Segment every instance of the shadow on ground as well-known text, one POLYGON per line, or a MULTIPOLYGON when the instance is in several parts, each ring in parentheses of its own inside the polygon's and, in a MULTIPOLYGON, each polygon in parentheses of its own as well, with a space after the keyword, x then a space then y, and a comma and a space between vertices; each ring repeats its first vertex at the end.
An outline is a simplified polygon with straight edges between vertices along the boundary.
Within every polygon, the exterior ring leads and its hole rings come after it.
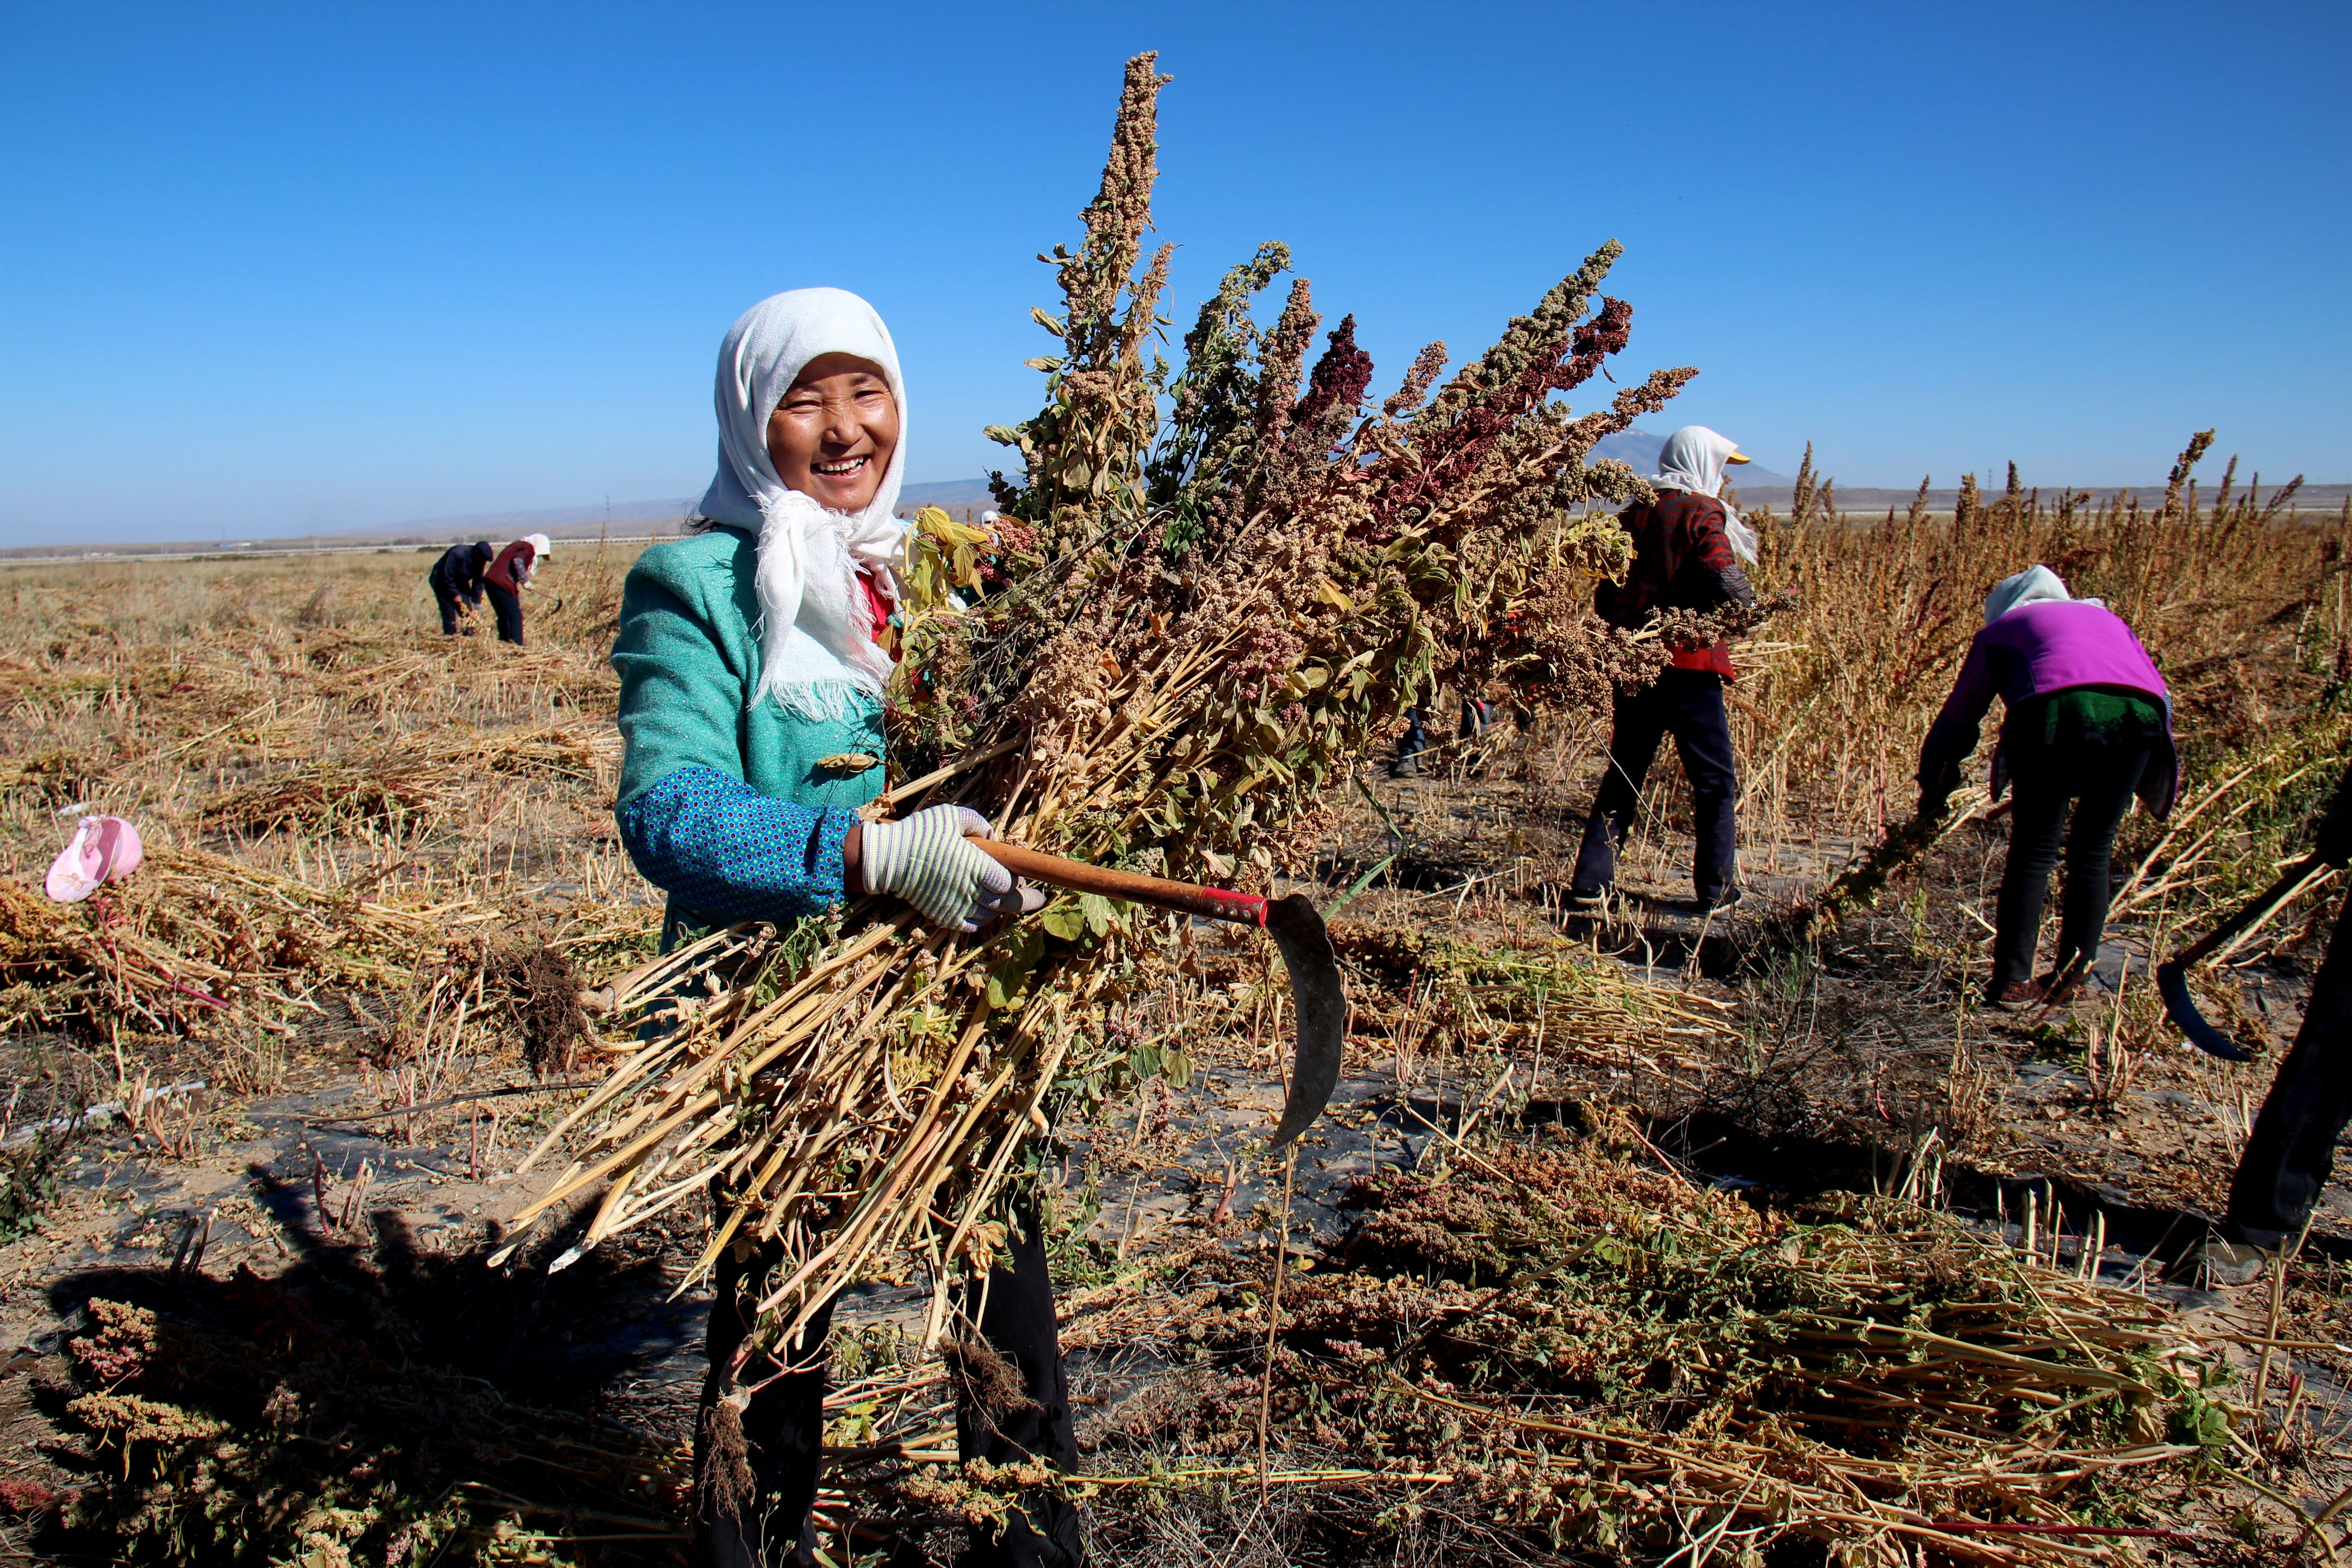
POLYGON ((665 1306, 673 1281, 656 1237, 605 1244, 551 1276, 544 1265, 578 1237, 586 1215, 536 1232, 504 1268, 485 1266, 502 1236, 459 1252, 424 1246, 397 1210, 380 1210, 350 1230, 326 1224, 302 1186, 254 1165, 254 1194, 298 1255, 268 1278, 241 1264, 224 1278, 206 1273, 192 1247, 167 1267, 86 1268, 54 1281, 47 1293, 58 1321, 76 1329, 58 1375, 40 1382, 33 1400, 56 1434, 43 1447, 52 1478, 5 1500, 37 1524, 32 1546, 59 1560, 467 1562, 482 1548, 562 1540, 568 1556, 618 1563, 668 1562, 683 1552, 675 1444, 616 1415, 606 1393, 636 1368, 683 1351, 699 1336, 688 1312, 665 1306))

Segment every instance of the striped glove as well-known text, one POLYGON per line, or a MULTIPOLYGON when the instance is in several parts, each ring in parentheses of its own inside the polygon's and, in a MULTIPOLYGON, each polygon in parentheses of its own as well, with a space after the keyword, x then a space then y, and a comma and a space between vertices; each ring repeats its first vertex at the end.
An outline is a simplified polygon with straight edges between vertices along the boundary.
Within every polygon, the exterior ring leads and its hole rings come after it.
POLYGON ((988 819, 964 806, 939 805, 924 809, 901 821, 865 823, 861 835, 863 875, 868 892, 899 898, 915 906, 933 926, 971 932, 987 921, 1044 904, 1042 893, 1027 893, 1001 864, 968 841, 969 836, 992 837, 988 819))

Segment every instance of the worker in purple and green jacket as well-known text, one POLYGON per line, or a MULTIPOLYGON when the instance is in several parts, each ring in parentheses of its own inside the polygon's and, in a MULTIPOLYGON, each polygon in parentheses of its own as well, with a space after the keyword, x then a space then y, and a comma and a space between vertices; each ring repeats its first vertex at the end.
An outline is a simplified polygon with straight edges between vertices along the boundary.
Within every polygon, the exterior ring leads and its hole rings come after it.
MULTIPOLYGON (((622 679, 618 722, 626 747, 615 807, 621 837, 639 871, 669 894, 664 948, 713 925, 815 916, 865 893, 905 900, 937 927, 965 931, 1044 902, 968 840, 990 824, 961 806, 934 806, 898 822, 859 820, 884 785, 884 691, 892 662, 876 639, 896 600, 906 528, 891 515, 904 471, 905 390, 888 330, 864 300, 836 289, 803 289, 772 297, 743 315, 723 341, 716 383, 721 458, 689 537, 647 549, 626 577, 613 664, 622 679)), ((698 1557, 730 1568, 817 1561, 811 1517, 822 1458, 828 1302, 796 1345, 750 1360, 729 1388, 726 1372, 783 1247, 772 1242, 721 1254, 708 1340, 711 1368, 696 1436, 698 1557), (714 1478, 711 1422, 731 1393, 755 1496, 745 1501, 714 1478)), ((982 1335, 1021 1371, 1028 1400, 988 1430, 961 1433, 966 1458, 1071 1467, 1076 1457, 1042 1238, 1027 1215, 1007 1242, 1015 1265, 960 1293, 982 1335)), ((1056 1490, 1024 1492, 1002 1531, 964 1559, 973 1563, 1071 1564, 1082 1560, 1076 1515, 1056 1490)))
POLYGON ((2135 796, 2158 819, 2168 815, 2177 792, 2178 770, 2167 684, 2128 625, 2096 600, 2074 600, 2056 574, 2038 563, 1996 585, 1986 600, 1984 618, 1951 693, 1925 740, 1918 770, 1922 816, 1940 815, 1978 743, 1979 726, 1996 695, 2006 708, 1990 773, 1993 795, 2013 787, 2010 849, 1998 898, 1989 1002, 2006 1010, 2065 1000, 2097 956, 2109 908, 2111 847, 2135 796), (2063 836, 2067 867, 2059 941, 2052 970, 2037 980, 2032 971, 2049 877, 2059 858, 2063 836))

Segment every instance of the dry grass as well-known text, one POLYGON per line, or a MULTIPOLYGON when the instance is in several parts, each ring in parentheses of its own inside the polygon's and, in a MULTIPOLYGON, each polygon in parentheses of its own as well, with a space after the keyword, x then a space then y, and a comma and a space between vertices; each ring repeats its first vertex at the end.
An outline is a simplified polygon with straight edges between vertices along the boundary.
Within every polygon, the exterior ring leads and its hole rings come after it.
MULTIPOLYGON (((1490 1145, 1480 1132, 1568 1068, 1643 1083, 1706 1079, 1715 1108, 1769 1124, 1779 1067, 1811 1042, 1910 1163, 1887 1186, 1934 1196, 1931 1152, 1997 1136, 1978 1033, 1949 1019, 1978 939, 1919 921, 1902 955, 1918 994, 1825 1023, 1800 951, 1785 998, 1759 980, 1736 1009, 1667 970, 1646 982, 1554 938, 1535 895, 1564 868, 1522 858, 1507 878, 1339 930, 1358 994, 1357 1046, 1454 1105, 1452 1173, 1370 1198, 1379 1223, 1272 1299, 1274 1248, 1145 1261, 1080 1294, 1074 1334, 1198 1351, 1095 1467, 1105 1560, 1155 1561, 1210 1541, 1258 1561, 1603 1559, 1708 1541, 1725 1561, 1780 1532, 1884 1561, 1906 1539, 1942 1561, 2051 1562, 2125 1538, 1951 1531, 1954 1521, 2181 1529, 2210 1538, 2216 1520, 2167 1491, 2213 1445, 2258 1447, 2270 1484, 2329 1458, 2301 1435, 2283 1375, 2252 1399, 2207 1384, 2198 1340, 2149 1304, 2080 1279, 2082 1260, 1988 1251, 1927 1208, 1884 1204, 1835 1214, 1749 1208, 1660 1170, 1643 1150, 1490 1145), (1557 1357, 1606 1347, 1623 1364, 1664 1365, 1664 1387, 1619 1390, 1564 1379, 1557 1357), (1857 1053, 1926 1019, 1950 1046, 1914 1083, 1857 1053), (1610 1199, 1521 1234, 1529 1188, 1610 1199), (1561 1261, 1601 1233, 1630 1239, 1612 1278, 1561 1261), (1255 1447, 1257 1400, 1272 1412, 1265 1489, 1255 1447), (1421 1252, 1380 1248, 1409 1219, 1421 1252), (1731 1307, 1754 1315, 1744 1338, 1721 1332, 1731 1307)), ((190 1059, 244 1093, 263 1093, 353 1003, 369 1072, 406 1136, 479 1066, 561 1068, 583 1045, 565 963, 604 983, 648 954, 658 898, 627 867, 610 826, 614 680, 604 665, 626 553, 571 549, 549 566, 563 612, 533 620, 530 649, 438 636, 419 553, 309 561, 7 568, 0 595, 0 1027, 77 1047, 86 1071, 56 1094, 128 1101, 190 1059), (152 848, 147 869, 89 904, 59 910, 33 890, 65 834, 58 808, 83 803, 135 818, 152 848)), ((2040 558, 2132 617, 2176 686, 2188 786, 2171 827, 2134 819, 2118 910, 2126 931, 2153 942, 2271 872, 2325 791, 2346 737, 2346 522, 2200 503, 2151 513, 2000 497, 1961 523, 1766 519, 1762 584, 1800 596, 1735 694, 1749 854, 1867 842, 1908 815, 1910 766, 1994 580, 2040 558)), ((1213 1052, 1274 1065, 1280 977, 1257 952, 1171 935, 1087 1016, 1124 1065, 1064 1088, 1076 1114, 1132 1122, 1140 1149, 1162 1092, 1213 1052)), ((1465 746, 1455 761, 1524 771, 1520 810, 1572 816, 1596 771, 1605 719, 1558 715, 1517 757, 1465 746)), ((938 1456, 936 1363, 845 1389, 842 1436, 938 1456)), ((2162 1039, 2150 998, 2119 999, 2088 1057, 2097 1110, 2125 1105, 2162 1039)), ((1953 902, 1964 855, 1992 864, 1998 844, 1972 828, 1929 855, 1873 861, 1846 891, 1953 902)), ((922 1506, 986 1510, 989 1488, 939 1468, 922 1506)), ((2281 1310, 2329 1321, 2305 1271, 2281 1310)), ((193 1131, 157 1122, 152 1142, 196 1154, 193 1131)), ((1680 809, 1670 762, 1653 794, 1663 821, 1680 809)), ((662 1184, 687 1194, 704 1168, 687 1161, 662 1184)), ((2276 1508, 2252 1532, 2287 1552, 2276 1508)), ((2265 940, 2308 944, 2307 919, 2265 940)))
MULTIPOLYGON (((1751 1209, 1659 1170, 1642 1150, 1491 1144, 1487 1130, 1563 1070, 1632 1071, 1640 1082, 1765 1082, 1773 1055, 1813 1027, 1759 993, 1736 1011, 1660 973, 1650 984, 1554 937, 1535 894, 1551 868, 1530 862, 1494 883, 1339 929, 1360 1004, 1357 1042, 1445 1104, 1462 1152, 1373 1201, 1386 1229, 1503 1250, 1475 1265, 1384 1251, 1379 1226, 1284 1287, 1264 1492, 1255 1447, 1272 1253, 1223 1248, 1139 1259, 1074 1296, 1077 1342, 1182 1344, 1193 1357, 1095 1460, 1097 1534, 1106 1561, 1155 1561, 1197 1539, 1266 1562, 1337 1560, 1377 1548, 1396 1561, 1604 1560, 1708 1538, 1734 1551, 1782 1532, 1884 1557, 1906 1538, 1953 1560, 2029 1562, 2116 1539, 1949 1531, 1954 1521, 2088 1521, 2210 1532, 2167 1490, 2213 1435, 2167 1444, 2205 1418, 2197 1342, 2147 1302, 2088 1286, 2074 1259, 1988 1254, 1928 1209, 1879 1205, 1840 1215, 1751 1209), (1558 1342, 1671 1369, 1664 1389, 1570 1386, 1517 1342, 1549 1315, 1558 1342), (1560 1261, 1606 1229, 1656 1285, 1724 1266, 1708 1300, 1612 1296, 1642 1274, 1560 1261), (1534 1186, 1616 1205, 1486 1240, 1534 1186), (2118 1396, 2035 1425, 2084 1376, 2118 1396), (1770 1306, 1789 1290, 1844 1292, 1837 1312, 1770 1306), (1733 1297, 1760 1325, 1736 1342, 1717 1331, 1733 1297), (1914 1330, 1979 1347, 1921 1358, 1914 1330), (1999 1353, 2065 1368, 2045 1388, 1999 1353), (1961 1464, 1964 1450, 2000 1457, 1990 1479, 1961 1464), (1359 1364, 1334 1340, 1396 1352, 1359 1364)), ((609 827, 613 682, 603 663, 623 559, 558 556, 566 611, 523 652, 436 635, 417 556, 335 562, 327 597, 309 563, 15 569, 0 581, 0 889, 9 1028, 80 1041, 101 1070, 87 1094, 120 1098, 194 1052, 260 1090, 348 994, 388 1117, 455 1090, 473 1062, 557 1064, 582 1043, 548 958, 562 952, 604 983, 647 952, 656 896, 629 871, 609 827), (92 903, 60 911, 29 890, 64 836, 56 808, 80 800, 137 818, 154 850, 149 869, 92 903)), ((2332 732, 2334 526, 2219 530, 2200 512, 2201 534, 2250 587, 2240 609, 2158 617, 2151 645, 2180 679, 2191 778, 2182 814, 2214 801, 2147 873, 2170 897, 2212 898, 2304 809, 2313 737, 2332 732)), ((1953 662, 1876 689, 1908 645, 1870 637, 1856 605, 1887 590, 1855 531, 1772 530, 1771 571, 1806 595, 1805 622, 1741 694, 1756 790, 1746 808, 1753 837, 1868 837, 1885 793, 1876 757, 1914 748, 1953 662), (1850 724, 1806 717, 1843 700, 1860 705, 1850 724)), ((1186 936, 1165 946, 1100 1022, 1129 1065, 1076 1090, 1143 1160, 1156 1103, 1210 1054, 1266 1062, 1281 1027, 1280 973, 1254 947, 1186 936)), ((841 1436, 901 1455, 828 1503, 843 1518, 887 1481, 898 1509, 987 1510, 989 1486, 904 1460, 941 1458, 935 1362, 845 1386, 841 1436)), ((1963 602, 2062 537, 2048 516, 2000 551, 1960 552, 1926 529, 1906 581, 1963 602)), ((1987 1113, 1970 1056, 1955 1049, 1948 1077, 1871 1090, 1910 1095, 1946 1147, 1987 1113)), ((1518 763, 1571 804, 1596 769, 1601 724, 1555 722, 1518 763)), ((2156 1026, 2141 998, 2117 1011, 2109 1094, 2121 1097, 2156 1026)), ((2287 1461, 2301 1452, 2276 1417, 2246 1423, 2287 1461)), ((1933 635, 1958 647, 1974 622, 1963 614, 1933 635)), ((1874 1025, 1847 1020, 1841 1050, 1874 1025)))
MULTIPOLYGON (((657 916, 651 895, 629 870, 610 828, 614 682, 604 662, 628 552, 585 549, 551 563, 563 613, 533 619, 528 650, 500 647, 486 635, 443 638, 424 579, 431 557, 410 552, 307 560, 11 567, 0 584, 0 1012, 13 1030, 56 1031, 121 1064, 195 1052, 238 1090, 267 1090, 336 993, 358 994, 369 1017, 398 1006, 421 963, 458 936, 520 930, 575 948, 643 946, 657 916), (131 817, 149 846, 145 868, 81 905, 57 907, 37 891, 78 805, 131 817)), ((467 1038, 436 1022, 446 1058, 498 1056, 482 1017, 467 1038)))
MULTIPOLYGON (((1066 1343, 1142 1358, 1159 1369, 1101 1418, 1083 1481, 1105 1561, 1154 1563, 1213 1539, 1243 1562, 1650 1562, 1700 1542, 1727 1561, 1822 1561, 1863 1564, 2071 1563, 2091 1544, 2205 1538, 2181 1481, 2229 1447, 2223 1345, 2144 1296, 2094 1282, 2095 1246, 2023 1253, 1987 1242, 1908 1198, 1842 1200, 1793 1212, 1712 1191, 1662 1161, 1623 1120, 1607 1116, 1579 1139, 1449 1138, 1421 1168, 1364 1184, 1364 1221, 1336 1248, 1206 1243, 1172 1250, 1070 1299, 1066 1343)), ((826 1511, 837 1522, 863 1508, 979 1521, 999 1511, 1017 1476, 941 1463, 950 1450, 931 1367, 869 1363, 856 1391, 858 1460, 826 1511)))
MULTIPOLYGON (((1769 834, 1777 824, 1833 826, 1875 837, 1911 816, 1918 749, 1980 624, 1982 596, 1997 581, 2039 561, 2059 571, 2077 596, 2099 596, 2133 626, 2171 686, 2189 797, 2254 762, 2228 804, 2250 804, 2236 849, 2270 850, 2336 782, 2313 762, 2341 754, 2352 653, 2352 623, 2345 575, 2352 515, 2294 512, 2290 495, 2237 489, 2227 477, 2210 504, 2186 481, 2164 505, 2088 504, 2069 492, 2052 499, 2021 488, 2014 470, 2000 498, 1963 501, 1959 518, 1927 520, 1922 508, 1874 521, 1812 507, 1791 521, 1756 516, 1763 543, 1759 584, 1795 595, 1800 607, 1769 627, 1780 647, 1734 689, 1735 740, 1741 751, 1748 814, 1769 834)), ((2135 829, 2142 855, 2154 847, 2154 829, 2135 829)), ((2231 875, 2215 890, 2234 890, 2241 879, 2231 875)))

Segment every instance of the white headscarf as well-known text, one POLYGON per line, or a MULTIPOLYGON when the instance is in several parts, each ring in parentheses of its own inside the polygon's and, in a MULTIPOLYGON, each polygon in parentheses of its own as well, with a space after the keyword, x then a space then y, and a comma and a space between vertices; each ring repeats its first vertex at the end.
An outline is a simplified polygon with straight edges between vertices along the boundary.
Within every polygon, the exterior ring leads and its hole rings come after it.
POLYGON ((2099 599, 2074 601, 2063 581, 2047 566, 2038 563, 1997 584, 1985 600, 1985 623, 1989 626, 2011 610, 2036 602, 2078 602, 2095 605, 2103 604, 2099 599))
POLYGON ((808 288, 776 294, 747 310, 729 331, 719 352, 714 394, 720 437, 718 473, 697 510, 704 521, 756 531, 763 673, 751 701, 773 694, 786 709, 814 718, 843 718, 855 691, 879 697, 891 669, 890 658, 874 642, 870 611, 856 577, 862 562, 889 599, 900 597, 896 571, 903 558, 906 528, 892 516, 905 469, 907 401, 895 346, 882 320, 864 300, 841 289, 808 288), (809 363, 825 353, 845 353, 880 365, 898 412, 901 431, 871 504, 854 516, 831 510, 781 481, 767 450, 767 424, 782 399, 809 363))
MULTIPOLYGON (((1659 456, 1659 472, 1649 477, 1649 482, 1654 489, 1682 490, 1719 499, 1727 458, 1738 449, 1735 442, 1706 426, 1692 426, 1678 428, 1665 438, 1659 456)), ((1735 509, 1726 503, 1726 536, 1735 554, 1742 562, 1752 563, 1758 560, 1757 535, 1735 509)))

